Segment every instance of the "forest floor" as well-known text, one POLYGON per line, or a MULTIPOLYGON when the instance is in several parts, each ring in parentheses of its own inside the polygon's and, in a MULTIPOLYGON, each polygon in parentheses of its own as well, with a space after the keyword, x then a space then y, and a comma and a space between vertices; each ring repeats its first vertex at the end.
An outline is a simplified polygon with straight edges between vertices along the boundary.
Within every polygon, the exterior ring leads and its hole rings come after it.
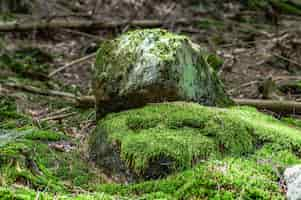
MULTIPOLYGON (((277 14, 277 26, 266 11, 258 10, 240 10, 238 5, 229 3, 224 5, 224 12, 215 15, 217 8, 206 10, 197 5, 193 6, 167 1, 150 5, 135 3, 128 1, 111 1, 115 3, 107 3, 95 17, 102 20, 141 19, 159 19, 164 22, 162 28, 181 34, 187 35, 195 42, 221 57, 224 61, 219 73, 225 85, 227 93, 233 98, 246 98, 259 99, 268 98, 301 101, 301 88, 279 88, 288 82, 298 86, 301 75, 301 16, 277 14), (173 22, 180 18, 189 18, 198 19, 198 22, 188 25, 178 25, 173 22), (264 87, 271 80, 276 87, 272 91, 276 95, 265 94, 264 87)), ((83 158, 88 161, 86 153, 87 137, 96 125, 94 108, 75 107, 73 96, 68 97, 68 93, 76 96, 91 95, 91 67, 94 62, 94 57, 72 65, 48 78, 50 73, 63 66, 76 60, 94 53, 102 40, 111 39, 126 31, 135 29, 140 27, 127 26, 98 30, 73 30, 69 29, 47 30, 39 30, 24 32, 12 32, 0 33, 1 38, 0 83, 0 97, 9 96, 16 100, 18 112, 31 116, 33 122, 39 126, 45 121, 54 130, 60 130, 72 139, 68 142, 51 143, 51 148, 67 152, 79 149, 83 158), (12 66, 34 66, 23 71, 12 66), (28 87, 35 87, 40 88, 42 92, 31 91, 28 87), (64 95, 52 95, 53 91, 60 93, 64 91, 64 95)), ((116 182, 120 181, 106 175, 101 175, 102 182, 116 182)), ((93 10, 93 5, 88 3, 80 7, 86 12, 93 10)), ((292 113, 294 117, 300 118, 292 113)), ((94 168, 92 162, 90 167, 94 168)))

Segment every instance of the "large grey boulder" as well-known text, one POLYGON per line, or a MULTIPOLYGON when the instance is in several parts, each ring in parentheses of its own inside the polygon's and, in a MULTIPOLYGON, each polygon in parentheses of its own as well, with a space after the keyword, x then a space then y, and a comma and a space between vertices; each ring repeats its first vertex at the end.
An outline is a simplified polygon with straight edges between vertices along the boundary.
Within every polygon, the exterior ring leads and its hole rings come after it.
POLYGON ((297 165, 286 169, 284 173, 284 178, 287 185, 287 199, 290 200, 301 200, 301 165, 297 165))
POLYGON ((226 94, 214 68, 218 60, 215 56, 210 55, 202 50, 191 42, 187 37, 178 35, 159 29, 149 29, 145 30, 139 30, 123 34, 115 40, 108 41, 103 43, 98 51, 95 65, 93 85, 94 92, 96 99, 97 113, 98 119, 109 113, 142 106, 148 103, 162 102, 167 101, 191 101, 200 103, 205 105, 218 106, 229 105, 231 101, 226 94))

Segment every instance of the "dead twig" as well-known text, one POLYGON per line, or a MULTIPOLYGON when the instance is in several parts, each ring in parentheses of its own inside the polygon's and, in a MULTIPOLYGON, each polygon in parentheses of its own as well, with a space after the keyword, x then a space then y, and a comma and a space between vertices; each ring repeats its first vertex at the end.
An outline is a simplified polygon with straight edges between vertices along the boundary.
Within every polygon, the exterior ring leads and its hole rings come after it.
POLYGON ((66 69, 67 68, 72 66, 86 61, 96 56, 96 53, 92 53, 92 54, 85 56, 81 58, 75 60, 57 69, 50 73, 49 74, 48 76, 49 78, 62 71, 66 69))
POLYGON ((238 87, 231 89, 227 91, 230 95, 231 94, 236 91, 245 87, 246 87, 259 83, 259 81, 257 80, 253 80, 255 81, 251 81, 243 84, 238 87))
POLYGON ((73 113, 69 113, 57 115, 51 116, 44 118, 40 119, 41 123, 42 122, 53 120, 60 120, 73 116, 77 114, 76 112, 71 112, 73 113))
POLYGON ((73 94, 59 91, 46 89, 43 89, 31 86, 14 83, 1 83, 2 87, 6 87, 20 90, 24 91, 41 95, 50 96, 54 96, 72 99, 76 99, 76 96, 73 94))
POLYGON ((72 108, 70 107, 65 107, 67 108, 63 108, 55 111, 47 115, 47 117, 48 117, 60 114, 70 110, 72 108))

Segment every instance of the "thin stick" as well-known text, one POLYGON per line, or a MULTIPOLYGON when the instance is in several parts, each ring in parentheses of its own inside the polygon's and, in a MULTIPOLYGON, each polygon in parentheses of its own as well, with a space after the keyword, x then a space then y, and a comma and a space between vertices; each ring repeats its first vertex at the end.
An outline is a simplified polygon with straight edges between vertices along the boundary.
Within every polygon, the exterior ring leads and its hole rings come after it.
POLYGON ((56 96, 66 98, 76 99, 76 96, 73 94, 59 91, 46 89, 43 89, 31 86, 18 84, 14 83, 2 83, 1 85, 4 87, 12 88, 22 90, 24 91, 33 93, 48 96, 56 96))
POLYGON ((11 88, 28 92, 35 94, 41 95, 50 96, 60 97, 65 99, 76 105, 76 106, 90 108, 94 107, 95 103, 95 99, 94 96, 77 96, 71 93, 64 92, 53 90, 37 88, 37 87, 22 85, 14 83, 2 83, 1 85, 0 83, 0 88, 3 87, 11 88))
POLYGON ((39 121, 43 122, 53 120, 61 120, 75 115, 78 113, 73 112, 71 113, 69 113, 57 115, 51 116, 44 118, 43 118, 39 121))
POLYGON ((256 84, 260 82, 257 80, 253 80, 255 81, 251 81, 243 84, 238 87, 228 90, 228 93, 232 94, 233 92, 242 88, 250 86, 254 84, 256 84))
POLYGON ((96 56, 96 53, 91 53, 93 54, 88 55, 73 61, 55 70, 48 75, 49 78, 62 71, 66 69, 67 68, 72 66, 86 61, 96 56))
POLYGON ((70 110, 71 108, 72 107, 68 107, 60 109, 48 114, 48 115, 45 116, 45 118, 53 116, 64 113, 65 112, 70 110))

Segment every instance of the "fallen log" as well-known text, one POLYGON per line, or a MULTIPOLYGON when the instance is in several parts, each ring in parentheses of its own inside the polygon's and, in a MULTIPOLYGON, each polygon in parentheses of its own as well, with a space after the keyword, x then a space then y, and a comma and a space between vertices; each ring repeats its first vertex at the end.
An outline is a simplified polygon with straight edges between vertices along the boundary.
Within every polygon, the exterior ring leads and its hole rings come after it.
POLYGON ((300 114, 301 112, 301 102, 282 100, 284 101, 274 100, 270 100, 250 99, 234 99, 234 102, 238 105, 242 106, 246 105, 247 106, 251 106, 255 107, 259 109, 269 110, 276 113, 287 114, 300 114))
MULTIPOLYGON (((14 22, 5 22, 0 23, 0 32, 19 31, 26 31, 44 29, 57 29, 61 28, 76 29, 94 29, 111 28, 115 28, 127 26, 136 26, 144 28, 149 28, 162 26, 168 22, 160 20, 136 20, 128 21, 130 20, 112 21, 104 21, 84 19, 72 18, 56 18, 51 20, 44 19, 21 22, 16 21, 14 22)), ((174 24, 191 24, 197 20, 191 19, 187 19, 184 18, 173 21, 174 24)))

